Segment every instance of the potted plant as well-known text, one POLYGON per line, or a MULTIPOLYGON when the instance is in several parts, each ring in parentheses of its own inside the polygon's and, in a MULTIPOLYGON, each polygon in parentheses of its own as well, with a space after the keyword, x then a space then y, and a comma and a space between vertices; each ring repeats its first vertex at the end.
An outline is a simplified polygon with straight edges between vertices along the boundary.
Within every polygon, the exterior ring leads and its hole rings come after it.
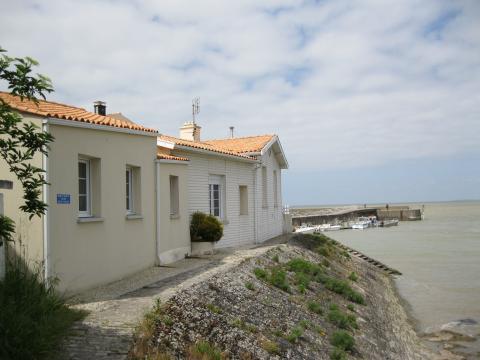
POLYGON ((223 224, 214 216, 199 211, 192 214, 190 226, 190 231, 192 250, 192 255, 200 255, 213 254, 214 244, 222 238, 223 234, 223 224))

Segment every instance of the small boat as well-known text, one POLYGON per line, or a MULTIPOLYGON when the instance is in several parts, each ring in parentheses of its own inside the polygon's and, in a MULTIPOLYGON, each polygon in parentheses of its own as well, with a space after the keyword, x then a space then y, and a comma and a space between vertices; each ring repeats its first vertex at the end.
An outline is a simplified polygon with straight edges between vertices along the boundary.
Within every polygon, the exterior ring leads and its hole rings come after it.
POLYGON ((336 231, 341 230, 341 226, 339 225, 332 225, 325 230, 326 231, 336 231))
POLYGON ((369 224, 367 222, 363 222, 363 221, 361 222, 357 222, 352 225, 352 229, 361 229, 361 230, 365 229, 369 227, 369 224))
POLYGON ((397 219, 391 219, 389 220, 384 220, 380 222, 380 226, 383 227, 385 227, 398 226, 399 220, 397 219))
POLYGON ((296 233, 309 234, 313 234, 317 228, 318 227, 314 226, 302 224, 301 226, 296 228, 294 232, 296 233))

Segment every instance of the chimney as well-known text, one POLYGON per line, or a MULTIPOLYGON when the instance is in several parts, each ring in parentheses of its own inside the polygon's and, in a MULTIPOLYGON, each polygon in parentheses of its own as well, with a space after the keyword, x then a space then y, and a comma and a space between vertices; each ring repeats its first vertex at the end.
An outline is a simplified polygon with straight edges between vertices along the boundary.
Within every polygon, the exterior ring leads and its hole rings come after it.
POLYGON ((201 127, 199 126, 194 122, 187 122, 183 124, 183 125, 180 129, 180 138, 184 140, 194 141, 196 142, 200 142, 200 135, 201 127))
POLYGON ((106 114, 106 102, 100 101, 95 101, 94 104, 94 110, 95 114, 101 115, 105 116, 106 114))
POLYGON ((234 126, 231 126, 229 127, 230 131, 230 138, 232 138, 233 140, 234 136, 234 126))

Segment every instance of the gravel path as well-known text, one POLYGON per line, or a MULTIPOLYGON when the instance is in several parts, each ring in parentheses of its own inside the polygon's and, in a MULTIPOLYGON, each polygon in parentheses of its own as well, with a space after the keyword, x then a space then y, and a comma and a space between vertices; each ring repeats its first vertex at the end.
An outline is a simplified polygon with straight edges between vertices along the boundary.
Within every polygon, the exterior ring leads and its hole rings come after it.
POLYGON ((185 259, 165 267, 152 268, 131 277, 107 286, 95 289, 71 299, 73 307, 90 311, 85 319, 74 324, 71 335, 67 338, 60 354, 60 359, 125 359, 131 344, 133 333, 136 325, 142 317, 154 304, 158 297, 163 303, 178 291, 237 265, 247 258, 259 255, 270 249, 272 245, 284 239, 277 239, 256 248, 228 249, 210 257, 185 259))

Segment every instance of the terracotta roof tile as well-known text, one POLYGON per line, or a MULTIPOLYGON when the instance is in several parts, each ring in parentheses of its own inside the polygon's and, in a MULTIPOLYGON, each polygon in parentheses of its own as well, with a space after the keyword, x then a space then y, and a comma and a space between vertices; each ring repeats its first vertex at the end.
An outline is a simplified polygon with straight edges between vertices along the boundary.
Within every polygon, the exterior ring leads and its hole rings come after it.
POLYGON ((261 135, 255 136, 233 138, 225 139, 207 140, 203 142, 210 145, 215 147, 225 149, 237 153, 247 153, 260 152, 265 146, 275 135, 261 135))
POLYGON ((165 135, 161 135, 157 138, 160 140, 174 143, 181 146, 185 146, 193 148, 205 150, 219 153, 239 157, 245 159, 251 160, 255 160, 255 158, 233 151, 224 148, 219 146, 212 145, 207 142, 196 142, 165 135))
POLYGON ((180 157, 166 154, 162 154, 160 153, 158 154, 157 155, 157 159, 169 160, 182 161, 189 161, 189 159, 184 157, 180 157))
POLYGON ((99 115, 85 110, 85 109, 48 101, 39 100, 38 104, 36 104, 32 101, 25 99, 22 101, 19 97, 0 91, 0 99, 16 110, 25 112, 45 117, 49 117, 87 123, 98 125, 103 125, 140 131, 155 133, 157 133, 157 129, 147 128, 131 121, 126 121, 112 117, 99 115))

